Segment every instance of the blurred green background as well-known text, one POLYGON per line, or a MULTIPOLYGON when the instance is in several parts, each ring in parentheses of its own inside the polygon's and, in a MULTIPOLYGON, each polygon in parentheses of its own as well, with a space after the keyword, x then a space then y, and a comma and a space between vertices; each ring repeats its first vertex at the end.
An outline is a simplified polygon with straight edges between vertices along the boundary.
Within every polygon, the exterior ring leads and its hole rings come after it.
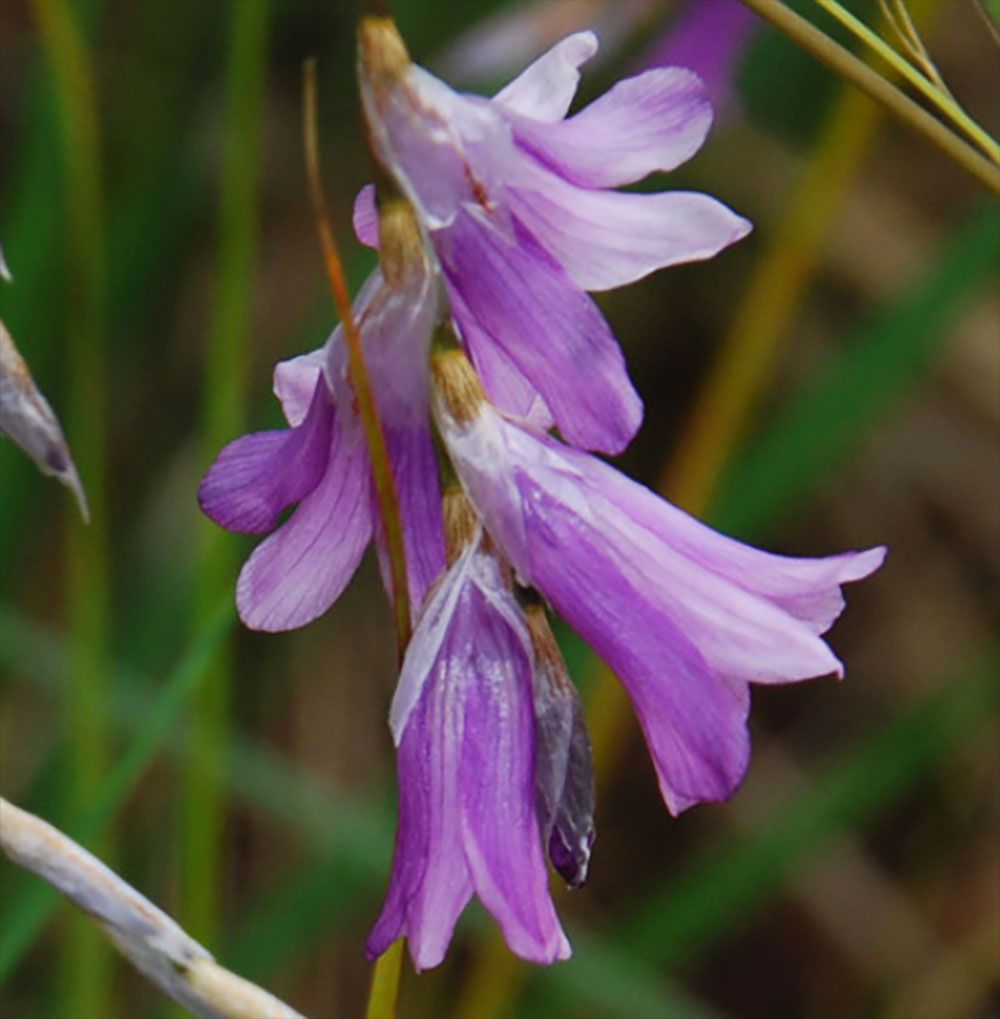
MULTIPOLYGON (((732 802, 667 816, 639 734, 586 649, 564 632, 566 656, 590 703, 602 781, 590 884, 561 900, 575 959, 544 971, 511 960, 478 906, 469 910, 445 965, 402 984, 401 1016, 883 1016, 901 1019, 1000 1016, 1000 923, 996 615, 1000 574, 1000 300, 1000 221, 995 204, 937 152, 889 121, 787 42, 760 26, 747 40, 713 134, 691 164, 646 186, 706 189, 753 220, 754 235, 709 263, 668 270, 599 300, 625 349, 648 416, 622 466, 729 532, 786 553, 816 555, 886 543, 891 557, 878 576, 847 591, 850 608, 831 636, 849 678, 755 691, 751 772, 732 802)), ((367 178, 354 79, 354 1, 267 0, 7 0, 0 8, 0 237, 16 283, 0 288, 0 313, 63 422, 92 503, 93 525, 83 527, 67 494, 0 441, 0 793, 77 836, 202 940, 221 962, 315 1016, 360 1015, 370 978, 361 947, 387 882, 394 826, 394 760, 385 718, 394 680, 391 616, 370 560, 329 615, 304 630, 273 637, 238 626, 231 602, 238 566, 253 545, 198 519, 196 483, 220 446, 242 432, 281 424, 269 379, 274 361, 318 347, 334 324, 301 162, 301 61, 319 57, 325 186, 354 285, 374 264, 349 232, 354 193, 367 178)), ((539 4, 398 0, 393 7, 416 60, 455 71, 454 84, 487 92, 505 79, 504 54, 477 47, 515 26, 514 71, 566 31, 595 24, 606 46, 581 89, 584 102, 636 67, 683 5, 649 0, 552 0, 539 4)), ((176 1016, 178 1012, 107 949, 87 920, 4 861, 0 866, 0 1014, 13 1017, 176 1016)), ((970 2, 915 0, 932 54, 956 96, 995 136, 1000 128, 997 49, 970 2)))

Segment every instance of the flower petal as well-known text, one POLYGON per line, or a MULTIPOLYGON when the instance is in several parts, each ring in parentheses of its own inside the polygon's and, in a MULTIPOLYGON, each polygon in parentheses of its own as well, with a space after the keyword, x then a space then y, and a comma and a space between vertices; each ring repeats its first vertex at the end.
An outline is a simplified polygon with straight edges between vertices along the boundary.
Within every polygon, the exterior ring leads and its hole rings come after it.
POLYGON ((525 117, 511 118, 516 142, 565 179, 584 188, 615 187, 637 181, 655 171, 668 171, 688 160, 701 146, 712 123, 712 109, 698 76, 680 67, 654 69, 620 82, 573 117, 554 124, 540 124, 525 117))
POLYGON ((367 184, 359 190, 355 200, 353 212, 353 225, 357 238, 362 244, 377 250, 379 245, 379 224, 375 184, 367 184))
POLYGON ((552 905, 534 808, 533 725, 530 683, 531 657, 529 639, 494 558, 472 546, 454 563, 435 593, 407 651, 393 713, 394 731, 405 725, 399 744, 401 811, 393 880, 383 913, 369 942, 369 951, 380 951, 393 937, 405 932, 416 968, 436 966, 443 958, 457 918, 473 888, 501 925, 511 950, 534 961, 550 962, 569 953, 552 905))
POLYGON ((451 292, 457 292, 482 331, 464 338, 474 348, 489 336, 540 393, 564 437, 573 444, 610 453, 620 452, 636 432, 642 417, 642 404, 631 384, 620 348, 594 302, 566 278, 548 256, 526 235, 510 242, 479 214, 466 210, 436 238, 451 292))
POLYGON ((524 636, 515 634, 507 623, 489 610, 484 600, 473 607, 477 649, 465 679, 467 685, 461 778, 466 858, 477 895, 500 924, 511 952, 531 961, 545 964, 570 957, 570 949, 552 905, 535 806, 534 771, 534 731, 529 659, 523 646, 524 636))
POLYGON ((711 668, 686 634, 631 581, 629 565, 611 559, 596 530, 590 530, 558 500, 524 478, 525 527, 529 543, 531 579, 552 604, 611 667, 630 693, 654 760, 663 796, 671 812, 676 814, 696 802, 726 799, 743 778, 750 751, 745 722, 747 704, 721 675, 711 668))
POLYGON ((750 9, 738 0, 713 0, 709 3, 690 0, 682 13, 642 61, 646 66, 679 67, 691 69, 704 82, 707 94, 713 105, 725 104, 732 96, 734 74, 745 46, 758 22, 750 9))
POLYGON ((398 748, 399 815, 391 881, 383 907, 364 948, 369 959, 378 957, 401 935, 407 936, 410 955, 417 971, 437 966, 444 958, 458 917, 473 894, 462 845, 459 812, 457 749, 433 737, 430 698, 422 700, 398 748))
POLYGON ((358 422, 336 416, 331 449, 325 474, 310 494, 305 497, 288 521, 255 549, 241 571, 237 587, 237 603, 242 621, 253 630, 278 631, 302 626, 321 615, 336 600, 352 576, 371 537, 372 525, 369 460, 358 422))
POLYGON ((482 329, 478 321, 468 308, 458 290, 450 287, 449 294, 452 314, 460 335, 464 337, 467 350, 491 402, 506 413, 525 419, 531 418, 537 430, 546 431, 555 423, 537 391, 499 346, 482 329))
POLYGON ((845 606, 839 585, 864 579, 879 568, 887 552, 882 547, 819 558, 780 556, 751 546, 717 532, 657 495, 646 487, 630 481, 608 465, 570 450, 562 450, 563 459, 590 477, 592 486, 599 488, 620 512, 645 529, 660 542, 667 544, 705 569, 767 599, 804 624, 814 633, 822 634, 831 626, 845 606))
POLYGON ((273 392, 281 403, 283 412, 289 424, 294 427, 300 424, 304 420, 312 402, 317 383, 323 370, 326 358, 325 348, 321 347, 306 354, 278 363, 275 367, 273 375, 273 392))
POLYGON ((598 51, 598 40, 593 32, 586 31, 573 34, 562 40, 531 64, 515 79, 493 97, 493 101, 516 113, 545 122, 556 122, 564 117, 576 92, 580 77, 578 68, 598 51))
POLYGON ((333 410, 325 380, 320 378, 315 382, 309 413, 299 425, 289 430, 256 433, 244 436, 228 444, 220 453, 199 485, 198 498, 202 511, 219 525, 229 530, 250 533, 265 533, 273 529, 282 511, 311 493, 323 475, 329 458, 333 410))
POLYGON ((749 233, 751 224, 708 195, 690 192, 671 192, 644 194, 582 190, 545 171, 533 173, 530 187, 509 188, 510 207, 515 215, 580 288, 595 292, 628 284, 666 266, 709 258, 749 233))

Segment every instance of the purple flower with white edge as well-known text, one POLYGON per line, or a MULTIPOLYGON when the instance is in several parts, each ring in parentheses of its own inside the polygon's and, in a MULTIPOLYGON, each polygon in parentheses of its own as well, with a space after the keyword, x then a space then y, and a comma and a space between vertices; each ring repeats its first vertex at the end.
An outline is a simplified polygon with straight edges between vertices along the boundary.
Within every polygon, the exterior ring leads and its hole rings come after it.
POLYGON ((844 668, 821 637, 845 607, 839 586, 871 575, 884 560, 884 548, 817 559, 774 556, 718 534, 600 460, 508 419, 486 403, 471 366, 459 350, 450 350, 432 360, 432 408, 450 458, 473 505, 521 583, 535 587, 611 667, 628 690, 646 738, 666 804, 674 815, 697 802, 727 799, 741 780, 748 762, 749 683, 783 683, 834 673, 842 676, 844 668))
MULTIPOLYGON (((491 399, 506 412, 556 425, 567 443, 614 454, 624 448, 640 426, 642 407, 609 326, 587 293, 621 286, 666 266, 710 257, 746 234, 750 224, 710 196, 692 192, 630 193, 613 190, 657 171, 673 169, 699 150, 711 123, 712 111, 699 78, 681 68, 655 69, 622 81, 577 114, 566 117, 579 80, 579 66, 595 53, 598 41, 591 31, 574 34, 560 42, 491 99, 459 94, 410 60, 391 19, 363 17, 359 42, 362 100, 374 152, 415 207, 442 264, 452 315, 491 399)), ((375 247, 379 240, 373 190, 360 193, 354 214, 358 237, 375 247)))
POLYGON ((511 951, 538 964, 568 958, 571 952, 551 901, 535 802, 535 738, 532 685, 532 646, 526 624, 498 561, 475 536, 433 590, 406 653, 389 720, 398 749, 399 815, 393 872, 385 903, 365 947, 370 959, 382 954, 397 937, 405 936, 417 971, 438 965, 443 959, 459 916, 474 892, 500 925, 511 951))
MULTIPOLYGON (((348 379, 346 345, 339 325, 324 348, 277 365, 273 384, 290 429, 248 434, 224 447, 198 488, 201 508, 213 521, 234 532, 271 533, 253 552, 242 569, 237 586, 237 606, 243 623, 256 630, 277 631, 303 626, 325 612, 345 589, 374 533, 377 540, 386 588, 391 589, 365 436, 348 379), (281 513, 296 503, 293 514, 277 528, 281 513)), ((440 300, 439 277, 424 266, 398 287, 386 285, 380 269, 373 273, 358 295, 354 310, 385 435, 403 521, 411 604, 415 615, 430 585, 445 566, 439 481, 428 410, 427 351, 440 300)))

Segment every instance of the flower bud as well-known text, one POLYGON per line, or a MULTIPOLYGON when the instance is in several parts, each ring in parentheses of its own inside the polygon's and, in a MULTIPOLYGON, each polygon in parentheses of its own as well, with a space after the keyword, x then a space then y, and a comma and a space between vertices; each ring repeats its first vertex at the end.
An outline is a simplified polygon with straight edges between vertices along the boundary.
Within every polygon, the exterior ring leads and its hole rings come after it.
POLYGON ((524 608, 535 655, 534 696, 536 731, 536 801, 539 823, 551 864, 572 888, 581 886, 586 881, 595 833, 594 823, 595 787, 591 744, 579 695, 568 675, 565 663, 549 626, 544 606, 537 600, 524 608))

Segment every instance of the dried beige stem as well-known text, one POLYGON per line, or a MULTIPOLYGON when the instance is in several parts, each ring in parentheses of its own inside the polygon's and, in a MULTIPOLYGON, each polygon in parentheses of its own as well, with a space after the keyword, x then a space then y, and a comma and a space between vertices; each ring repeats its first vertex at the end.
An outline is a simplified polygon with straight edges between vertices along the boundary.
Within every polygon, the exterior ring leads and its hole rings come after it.
POLYGON ((51 825, 0 797, 0 845, 11 861, 41 877, 99 922, 113 943, 149 980, 196 1016, 206 1019, 302 1019, 300 1014, 264 990, 219 966, 205 948, 191 938, 171 919, 86 850, 51 825))

